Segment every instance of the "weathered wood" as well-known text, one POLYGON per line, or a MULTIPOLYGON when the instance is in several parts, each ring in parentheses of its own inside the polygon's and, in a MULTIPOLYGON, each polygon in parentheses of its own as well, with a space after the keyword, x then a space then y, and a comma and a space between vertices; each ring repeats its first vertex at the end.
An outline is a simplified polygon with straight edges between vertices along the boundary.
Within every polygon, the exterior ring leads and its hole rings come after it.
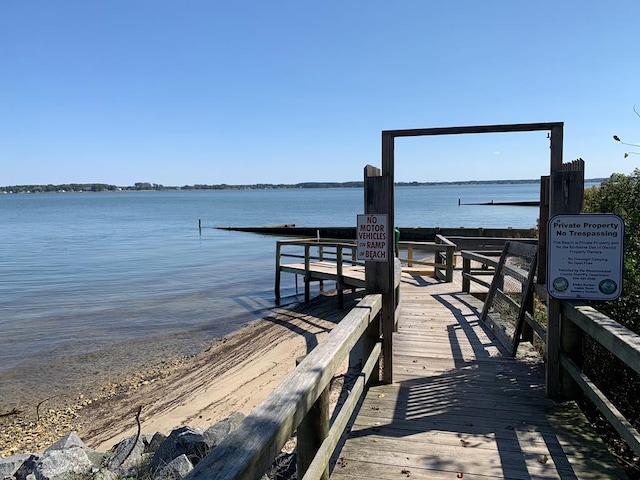
POLYGON ((640 374, 640 337, 627 328, 582 302, 574 302, 564 301, 562 305, 562 314, 572 323, 578 327, 637 373, 640 374))
POLYGON ((546 263, 547 259, 547 226, 549 218, 549 176, 542 176, 540 182, 540 210, 539 217, 538 240, 538 252, 537 283, 544 285, 546 284, 546 277, 547 267, 546 263))
MULTIPOLYGON (((324 473, 328 467, 329 462, 347 426, 348 422, 359 403, 369 381, 372 380, 372 375, 378 368, 381 351, 381 344, 377 343, 365 363, 362 370, 362 374, 356 381, 352 387, 347 398, 335 419, 333 424, 327 437, 318 450, 315 457, 304 474, 301 480, 317 480, 323 477, 324 473)), ((302 476, 298 471, 298 477, 302 476)))
MULTIPOLYGON (((548 376, 547 387, 549 395, 556 397, 573 398, 580 393, 580 389, 568 375, 563 376, 559 361, 560 352, 565 351, 576 363, 581 364, 581 332, 571 322, 563 322, 561 316, 561 302, 550 296, 548 303, 547 334, 547 364, 548 376)), ((551 137, 551 145, 550 202, 549 213, 550 219, 559 214, 579 214, 582 208, 584 193, 584 161, 580 159, 564 164, 562 162, 562 128, 557 131, 552 130, 551 137)))
POLYGON ((281 256, 281 245, 278 241, 276 244, 276 260, 275 283, 274 289, 276 304, 279 304, 280 298, 280 294, 281 272, 280 268, 281 256))
POLYGON ((366 269, 367 293, 383 293, 383 302, 381 319, 383 344, 382 381, 387 383, 392 382, 393 375, 392 356, 392 338, 395 322, 394 261, 395 256, 393 236, 394 228, 393 142, 393 138, 382 136, 382 175, 378 176, 380 171, 376 169, 365 167, 365 214, 383 214, 387 216, 387 258, 388 262, 365 262, 366 269))
MULTIPOLYGON (((331 476, 332 480, 396 479, 400 478, 455 479, 460 472, 464 478, 496 479, 569 478, 618 479, 624 475, 607 453, 601 442, 589 443, 596 437, 593 431, 566 430, 566 425, 549 423, 549 413, 563 406, 545 397, 543 364, 540 358, 524 356, 522 362, 511 358, 479 320, 478 313, 483 304, 472 297, 451 290, 454 285, 426 278, 419 281, 405 276, 402 285, 403 306, 398 332, 394 336, 394 384, 373 386, 367 394, 331 476)), ((579 423, 572 416, 570 428, 579 423)))
MULTIPOLYGON (((546 384, 547 395, 552 398, 560 398, 562 394, 560 375, 560 329, 561 321, 560 314, 561 306, 558 300, 550 298, 547 305, 547 336, 546 341, 547 351, 546 384)), ((549 218, 561 213, 575 213, 565 211, 564 206, 562 184, 557 179, 562 169, 562 158, 563 126, 552 128, 550 136, 550 180, 549 203, 549 218)), ((547 228, 546 224, 540 228, 547 228)))
POLYGON ((280 276, 282 272, 291 273, 304 276, 305 282, 305 298, 307 302, 310 298, 310 284, 314 281, 335 280, 339 308, 342 308, 344 288, 361 288, 365 287, 364 270, 362 263, 355 260, 356 245, 352 243, 327 240, 307 239, 309 240, 288 240, 276 242, 276 300, 280 299, 280 276), (303 248, 303 254, 282 251, 283 246, 303 248), (304 263, 282 263, 286 259, 304 259, 304 263), (344 254, 345 250, 351 252, 350 256, 344 254), (317 254, 313 254, 312 249, 317 249, 317 254))
POLYGON ((383 136, 398 137, 421 136, 451 135, 460 134, 499 133, 516 132, 547 131, 559 128, 562 128, 563 122, 550 122, 546 123, 503 124, 495 125, 466 126, 448 127, 424 128, 412 129, 392 130, 382 131, 383 136))
POLYGON ((214 449, 206 456, 186 478, 190 480, 214 480, 255 479, 260 477, 268 468, 275 457, 330 381, 339 365, 344 361, 356 342, 381 309, 381 295, 369 295, 344 317, 323 343, 310 352, 303 362, 257 407, 214 449))
POLYGON ((616 407, 592 381, 584 375, 578 366, 567 356, 561 354, 561 363, 565 370, 581 388, 581 389, 632 449, 636 455, 640 455, 640 434, 616 407))
MULTIPOLYGON (((302 476, 307 472, 319 449, 329 434, 330 407, 329 386, 326 386, 323 391, 299 424, 297 430, 296 463, 298 476, 302 476)), ((324 480, 329 480, 329 468, 328 463, 324 463, 324 467, 317 478, 324 480)))

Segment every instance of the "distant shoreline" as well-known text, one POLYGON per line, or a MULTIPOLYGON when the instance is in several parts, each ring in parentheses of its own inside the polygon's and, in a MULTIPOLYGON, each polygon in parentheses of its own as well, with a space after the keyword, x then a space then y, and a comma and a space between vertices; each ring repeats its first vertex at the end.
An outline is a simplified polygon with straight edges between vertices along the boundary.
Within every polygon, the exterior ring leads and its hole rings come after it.
MULTIPOLYGON (((103 192, 134 191, 213 190, 257 190, 335 188, 363 188, 363 181, 353 181, 349 182, 305 182, 293 184, 259 184, 237 185, 219 184, 211 185, 201 184, 178 186, 167 186, 146 182, 138 182, 131 186, 121 186, 99 183, 83 183, 28 185, 16 185, 0 187, 0 194, 64 193, 103 192)), ((405 187, 468 185, 522 184, 536 184, 541 183, 539 179, 512 180, 478 180, 439 182, 396 182, 394 186, 405 187)), ((607 178, 585 179, 585 183, 600 183, 607 178)))

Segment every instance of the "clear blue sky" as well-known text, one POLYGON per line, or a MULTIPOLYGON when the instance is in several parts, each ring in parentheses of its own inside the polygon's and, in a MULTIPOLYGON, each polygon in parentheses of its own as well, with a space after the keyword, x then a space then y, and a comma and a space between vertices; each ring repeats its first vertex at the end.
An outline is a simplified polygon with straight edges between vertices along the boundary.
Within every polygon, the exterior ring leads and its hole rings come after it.
MULTIPOLYGON (((565 121, 565 161, 584 157, 587 177, 609 176, 613 172, 630 173, 638 163, 640 155, 622 156, 627 148, 611 140, 613 133, 632 143, 640 142, 640 119, 633 113, 633 105, 640 107, 640 0, 613 2, 555 1, 277 1, 57 0, 1 0, 0 5, 0 185, 81 182, 102 182, 125 186, 143 180, 168 185, 277 183, 360 180, 366 163, 380 166, 381 130, 465 125, 565 121)), ((547 133, 525 133, 398 139, 396 146, 396 181, 536 178, 549 172, 547 133)))

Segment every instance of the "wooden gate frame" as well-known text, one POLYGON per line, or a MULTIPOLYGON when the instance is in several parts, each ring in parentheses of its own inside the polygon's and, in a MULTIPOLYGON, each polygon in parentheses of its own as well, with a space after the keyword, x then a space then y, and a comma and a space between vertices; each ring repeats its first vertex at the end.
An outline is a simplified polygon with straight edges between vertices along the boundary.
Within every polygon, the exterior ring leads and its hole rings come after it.
MULTIPOLYGON (((388 231, 395 231, 394 204, 394 145, 396 137, 410 137, 467 134, 548 131, 550 142, 550 165, 551 177, 555 177, 554 172, 562 171, 563 131, 564 122, 549 122, 547 123, 535 123, 471 126, 394 130, 382 131, 382 174, 387 192, 385 204, 382 206, 384 211, 376 212, 388 214, 388 231)), ((383 349, 383 383, 393 383, 392 346, 392 339, 395 323, 394 315, 395 303, 395 292, 393 287, 394 275, 394 262, 390 262, 376 272, 378 285, 384 285, 382 317, 383 349)), ((559 354, 556 350, 553 367, 547 369, 547 392, 559 389, 559 354)), ((550 197, 550 216, 560 213, 570 213, 557 210, 562 193, 562 185, 552 179, 550 197)), ((387 242, 387 258, 394 259, 394 242, 387 242)), ((559 319, 552 319, 550 314, 549 322, 556 325, 559 331, 559 319)), ((546 258, 546 250, 542 251, 539 246, 538 257, 546 258)), ((559 347, 559 334, 551 343, 559 347)), ((553 314, 559 307, 554 306, 553 314)), ((554 325, 549 325, 551 331, 554 325)), ((551 345, 548 345, 550 354, 551 345)))

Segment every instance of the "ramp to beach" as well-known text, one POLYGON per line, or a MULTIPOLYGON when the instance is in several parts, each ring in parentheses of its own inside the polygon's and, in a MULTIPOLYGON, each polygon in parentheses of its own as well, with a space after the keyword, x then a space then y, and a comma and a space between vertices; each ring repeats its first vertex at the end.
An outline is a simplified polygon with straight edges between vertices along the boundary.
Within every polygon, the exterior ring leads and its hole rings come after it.
POLYGON ((393 338, 394 380, 393 384, 373 386, 368 391, 332 471, 331 478, 339 480, 388 479, 410 478, 415 479, 532 479, 626 478, 573 402, 557 403, 545 397, 543 364, 539 357, 521 346, 518 359, 514 359, 479 319, 482 303, 470 295, 461 293, 459 282, 445 283, 426 277, 405 275, 402 280, 402 302, 398 331, 393 338))

